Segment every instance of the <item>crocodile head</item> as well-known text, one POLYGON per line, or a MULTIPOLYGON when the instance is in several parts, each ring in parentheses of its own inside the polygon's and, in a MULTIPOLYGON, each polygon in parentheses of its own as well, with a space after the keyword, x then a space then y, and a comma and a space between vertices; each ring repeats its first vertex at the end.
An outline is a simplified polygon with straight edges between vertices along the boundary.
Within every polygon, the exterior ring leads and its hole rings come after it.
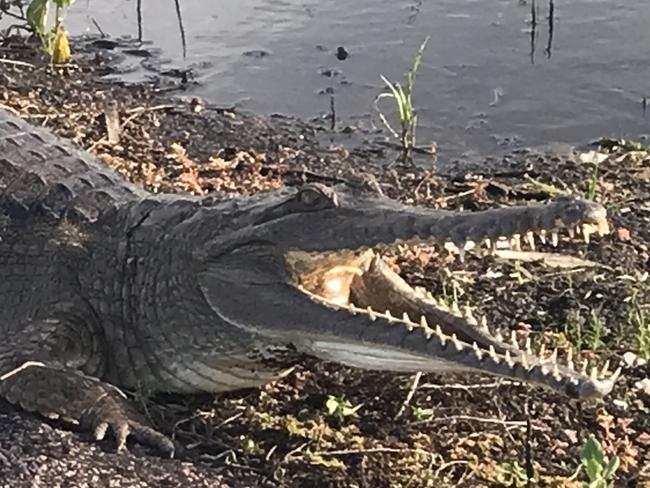
POLYGON ((469 213, 443 211, 406 206, 381 196, 344 187, 331 188, 313 184, 254 198, 248 206, 237 207, 230 233, 211 236, 200 257, 205 266, 199 277, 200 287, 213 310, 231 324, 296 348, 302 353, 356 367, 404 372, 478 371, 542 385, 575 398, 601 397, 610 392, 620 371, 606 378, 606 369, 576 370, 570 358, 559 364, 556 353, 535 355, 529 345, 520 345, 515 334, 507 341, 501 332, 492 332, 484 320, 477 320, 470 311, 449 310, 424 290, 412 288, 386 265, 373 249, 380 245, 422 240, 451 249, 462 255, 475 246, 494 248, 500 240, 518 246, 521 240, 533 247, 536 238, 556 242, 561 231, 575 235, 576 230, 587 240, 591 234, 608 232, 605 208, 591 201, 563 198, 542 206, 512 207, 469 213))

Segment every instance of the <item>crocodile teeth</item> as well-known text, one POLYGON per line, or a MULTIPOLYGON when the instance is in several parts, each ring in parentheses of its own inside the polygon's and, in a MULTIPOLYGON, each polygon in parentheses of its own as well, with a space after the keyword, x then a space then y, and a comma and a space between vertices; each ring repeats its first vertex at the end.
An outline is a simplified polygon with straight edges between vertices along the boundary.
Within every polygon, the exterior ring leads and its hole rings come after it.
POLYGON ((588 358, 587 360, 586 358, 582 361, 581 368, 581 373, 584 375, 586 375, 589 364, 588 358))
POLYGON ((464 311, 464 315, 465 319, 469 324, 473 326, 477 326, 478 325, 478 321, 476 319, 473 315, 470 307, 466 306, 464 311))
POLYGON ((483 355, 483 353, 476 342, 473 342, 473 347, 476 357, 480 360, 482 359, 483 355))
POLYGON ((600 374, 602 375, 600 376, 605 376, 607 373, 609 369, 609 364, 610 364, 609 360, 606 360, 605 364, 604 364, 600 374))
POLYGON ((590 380, 595 383, 598 379, 598 371, 597 367, 594 366, 591 370, 590 376, 590 380))
POLYGON ((553 247, 557 247, 559 242, 559 235, 557 231, 555 230, 553 230, 551 236, 551 242, 553 247))
POLYGON ((607 234, 610 232, 609 223, 605 220, 601 221, 597 224, 597 232, 601 237, 607 234))
POLYGON ((366 309, 366 311, 369 317, 372 321, 375 321, 377 317, 373 309, 369 306, 366 309))
POLYGON ((559 380, 561 377, 558 365, 556 364, 558 363, 554 363, 553 366, 553 376, 557 379, 559 380))
POLYGON ((552 363, 556 363, 557 362, 558 352, 557 348, 555 349, 554 349, 549 359, 552 363))
POLYGON ((514 361, 513 361, 509 350, 506 350, 505 353, 505 360, 509 367, 514 367, 514 361))
POLYGON ((423 314, 420 318, 420 326, 424 328, 428 328, 428 325, 426 317, 423 314))
POLYGON ((528 358, 525 352, 522 351, 520 358, 520 361, 522 365, 525 369, 529 369, 530 368, 530 364, 528 360, 528 358))
POLYGON ((440 342, 442 346, 445 346, 446 342, 446 337, 443 333, 440 326, 438 325, 436 325, 436 335, 440 338, 440 342))
POLYGON ((575 231, 573 227, 568 227, 567 229, 569 237, 572 239, 576 238, 575 237, 575 231))
POLYGON ((451 339, 454 345, 455 349, 459 352, 463 350, 463 346, 462 344, 457 338, 456 334, 452 334, 451 339))
POLYGON ((384 313, 385 316, 388 321, 391 322, 393 321, 393 317, 390 311, 387 309, 384 313))
POLYGON ((503 335, 500 330, 497 330, 495 334, 495 338, 500 342, 504 342, 504 338, 503 335))
POLYGON ((521 239, 519 234, 514 234, 511 239, 510 243, 513 249, 517 251, 521 251, 521 239))
POLYGON ((547 240, 546 237, 547 233, 545 229, 544 231, 543 229, 539 231, 539 235, 540 241, 544 244, 546 244, 547 240))
POLYGON ((591 227, 589 224, 584 224, 583 227, 583 234, 584 242, 588 244, 589 244, 590 240, 590 236, 592 228, 591 227))
POLYGON ((480 326, 483 332, 487 334, 490 334, 490 332, 489 328, 487 324, 487 320, 486 316, 482 316, 480 320, 480 326))
POLYGON ((571 348, 570 347, 567 351, 567 355, 566 359, 567 367, 570 369, 574 369, 573 356, 573 352, 571 348))
POLYGON ((528 354, 532 354, 532 342, 530 337, 528 335, 525 340, 525 350, 528 354))
POLYGON ((404 312, 402 318, 403 322, 405 322, 408 330, 411 331, 413 331, 414 327, 413 328, 413 323, 410 319, 410 318, 406 312, 404 312))
POLYGON ((494 346, 490 345, 489 348, 489 353, 493 361, 498 364, 502 361, 496 352, 494 346))
POLYGON ((525 241, 531 249, 533 251, 535 251, 535 246, 534 233, 529 231, 525 235, 525 241))
POLYGON ((511 331, 511 342, 514 347, 518 348, 519 346, 517 339, 517 334, 515 330, 511 331))

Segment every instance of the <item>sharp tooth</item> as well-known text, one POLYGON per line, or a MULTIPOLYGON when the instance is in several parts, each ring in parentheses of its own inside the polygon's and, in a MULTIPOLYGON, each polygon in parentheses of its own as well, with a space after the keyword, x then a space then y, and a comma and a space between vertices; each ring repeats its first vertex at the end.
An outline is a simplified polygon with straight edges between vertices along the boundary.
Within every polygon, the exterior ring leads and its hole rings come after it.
POLYGON ((359 310, 354 304, 350 302, 348 306, 350 311, 353 315, 357 315, 357 313, 359 310))
POLYGON ((532 344, 530 336, 527 336, 525 342, 525 350, 528 354, 532 354, 532 344))
POLYGON ((460 309, 457 301, 454 301, 452 304, 452 310, 455 315, 460 315, 460 309))
POLYGON ((558 363, 554 363, 553 366, 553 376, 557 379, 559 380, 561 377, 558 365, 556 364, 558 363))
POLYGON ((543 229, 539 231, 539 235, 540 241, 544 244, 546 244, 546 237, 547 233, 546 230, 543 229))
POLYGON ((426 298, 430 300, 435 301, 435 300, 431 292, 430 291, 426 291, 426 298))
POLYGON ((388 321, 391 322, 393 319, 393 317, 390 311, 387 309, 384 313, 385 316, 388 321))
POLYGON ((437 325, 436 328, 436 333, 440 340, 441 345, 444 347, 446 343, 446 336, 443 334, 441 329, 439 325, 437 325))
POLYGON ((583 224, 583 234, 584 242, 588 244, 589 244, 590 240, 591 229, 591 225, 587 224, 583 224))
POLYGON ((557 348, 555 349, 554 349, 549 359, 553 364, 557 363, 558 352, 557 348))
MULTIPOLYGON (((542 344, 540 348, 539 355, 540 359, 544 360, 545 352, 546 352, 546 348, 545 344, 542 344)), ((527 342, 527 349, 529 353, 533 351, 531 351, 529 349, 530 345, 529 344, 530 339, 528 337, 527 342)))
POLYGON ((519 251, 521 251, 521 239, 519 234, 514 234, 511 240, 511 244, 514 250, 519 251))
POLYGON ((465 261, 465 255, 466 251, 464 248, 464 247, 459 250, 459 259, 461 263, 464 263, 465 261))
POLYGON ((550 373, 550 369, 545 365, 543 364, 541 365, 540 366, 540 370, 542 374, 542 375, 546 376, 550 373))
POLYGON ((497 354, 493 345, 490 345, 489 348, 489 353, 492 359, 495 363, 499 363, 500 362, 499 357, 497 354))
POLYGON ((456 350, 460 352, 463 348, 463 347, 460 341, 457 339, 456 334, 452 334, 451 338, 455 348, 456 348, 456 350))
POLYGON ((573 227, 568 227, 567 229, 569 237, 572 239, 576 238, 575 237, 575 231, 573 227))
POLYGON ((604 364, 600 374, 604 377, 608 372, 609 368, 609 364, 610 364, 609 360, 606 360, 605 364, 604 364))
POLYGON ((403 321, 408 323, 412 323, 411 322, 410 318, 407 312, 404 312, 402 318, 403 321))
POLYGON ((373 309, 369 306, 366 309, 366 311, 369 317, 372 321, 375 321, 376 319, 376 315, 373 309))
POLYGON ((603 236, 609 233, 610 232, 609 223, 605 220, 601 221, 597 224, 597 232, 599 236, 603 236))
POLYGON ((535 246, 534 233, 529 231, 530 232, 527 232, 525 236, 525 240, 528 245, 531 249, 533 251, 535 251, 535 246))
POLYGON ((570 369, 574 369, 573 356, 573 352, 571 348, 569 346, 569 349, 567 351, 567 355, 566 359, 567 367, 570 369))
POLYGON ((476 342, 473 342, 473 348, 477 359, 481 360, 483 356, 483 353, 476 342))
POLYGON ((597 367, 594 366, 591 370, 590 377, 590 381, 595 382, 598 380, 598 372, 597 367))
POLYGON ((480 326, 482 330, 484 333, 489 335, 490 333, 487 323, 487 319, 486 316, 482 316, 480 319, 480 326))
POLYGON ((497 330, 495 334, 495 338, 500 342, 504 342, 504 338, 503 335, 500 330, 497 330))
POLYGON ((432 335, 433 337, 433 332, 432 330, 427 328, 424 333, 427 340, 431 339, 432 335))
POLYGON ((485 245, 488 250, 491 250, 492 246, 491 239, 489 238, 485 238, 483 241, 485 245))
POLYGON ((519 345, 517 339, 517 334, 515 330, 511 331, 511 337, 510 337, 512 345, 516 348, 519 348, 519 345))
POLYGON ((505 359, 508 366, 513 367, 514 365, 514 361, 513 361, 510 353, 509 350, 506 350, 505 353, 505 359))
POLYGON ((428 323, 426 318, 423 314, 420 318, 420 326, 424 328, 428 328, 428 323))
POLYGON ((474 317, 470 307, 466 305, 465 310, 465 319, 469 324, 473 326, 477 326, 478 322, 475 317, 474 317))
POLYGON ((586 375, 589 363, 588 359, 586 358, 582 361, 581 368, 581 374, 586 375))
POLYGON ((553 230, 551 235, 552 239, 552 243, 553 247, 557 247, 557 246, 559 242, 559 236, 557 231, 555 230, 553 230))
POLYGON ((520 357, 520 361, 522 365, 525 369, 529 369, 530 368, 530 364, 527 357, 526 353, 522 352, 520 357))

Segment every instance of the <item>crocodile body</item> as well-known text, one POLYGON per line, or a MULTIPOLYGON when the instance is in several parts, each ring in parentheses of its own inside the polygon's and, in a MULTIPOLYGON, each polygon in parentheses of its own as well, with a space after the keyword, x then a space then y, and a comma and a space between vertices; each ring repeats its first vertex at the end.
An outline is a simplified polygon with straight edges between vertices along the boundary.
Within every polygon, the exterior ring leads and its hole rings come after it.
POLYGON ((538 207, 517 207, 465 214, 410 207, 356 189, 313 185, 244 197, 221 198, 150 194, 125 181, 90 154, 1 110, 0 115, 0 395, 26 409, 79 422, 101 439, 110 428, 122 448, 129 434, 170 454, 174 444, 147 425, 117 388, 138 389, 147 392, 217 392, 260 385, 279 378, 306 355, 359 367, 403 372, 473 370, 540 384, 579 399, 607 395, 619 373, 604 379, 596 370, 589 376, 551 358, 539 358, 528 349, 494 335, 471 316, 443 308, 428 294, 415 291, 385 265, 371 248, 379 244, 422 239, 456 248, 461 253, 485 239, 492 245, 501 237, 520 236, 533 245, 533 232, 553 234, 558 228, 581 229, 586 234, 606 230, 605 209, 588 201, 563 199, 538 207))

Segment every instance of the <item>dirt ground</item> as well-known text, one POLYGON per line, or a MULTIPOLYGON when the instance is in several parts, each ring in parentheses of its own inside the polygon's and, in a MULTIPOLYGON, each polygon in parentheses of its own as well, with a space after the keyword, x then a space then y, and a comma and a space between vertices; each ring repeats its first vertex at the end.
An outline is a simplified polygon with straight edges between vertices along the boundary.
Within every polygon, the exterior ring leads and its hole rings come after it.
POLYGON ((497 161, 442 176, 426 166, 383 168, 395 155, 370 143, 354 148, 325 144, 325 129, 287 117, 264 118, 210 105, 184 95, 182 82, 171 92, 156 85, 123 86, 105 83, 100 77, 111 72, 110 51, 85 48, 70 67, 52 69, 34 45, 12 37, 0 44, 0 106, 79 143, 131 180, 154 192, 256 192, 309 181, 329 182, 353 181, 371 185, 398 200, 431 207, 472 210, 546 200, 566 191, 594 198, 607 206, 613 233, 585 244, 563 237, 557 249, 539 244, 539 249, 586 259, 569 268, 495 257, 466 256, 465 264, 434 247, 395 246, 384 254, 410 284, 427 287, 436 297, 472 307, 492 324, 529 334, 536 348, 543 344, 601 364, 607 359, 625 368, 613 393, 600 403, 578 404, 538 388, 476 375, 424 375, 415 386, 414 377, 376 372, 364 372, 314 361, 299 366, 288 378, 260 389, 218 396, 156 397, 142 404, 155 426, 176 439, 184 448, 179 460, 161 460, 135 444, 127 455, 112 454, 110 440, 97 446, 84 435, 3 406, 0 416, 0 486, 209 486, 314 487, 581 486, 585 476, 580 457, 581 447, 591 433, 601 441, 607 455, 621 457, 615 486, 650 486, 650 390, 646 360, 650 358, 650 154, 645 147, 607 140, 592 153, 549 154, 525 149, 497 161), (340 406, 330 415, 328 405, 340 406))

